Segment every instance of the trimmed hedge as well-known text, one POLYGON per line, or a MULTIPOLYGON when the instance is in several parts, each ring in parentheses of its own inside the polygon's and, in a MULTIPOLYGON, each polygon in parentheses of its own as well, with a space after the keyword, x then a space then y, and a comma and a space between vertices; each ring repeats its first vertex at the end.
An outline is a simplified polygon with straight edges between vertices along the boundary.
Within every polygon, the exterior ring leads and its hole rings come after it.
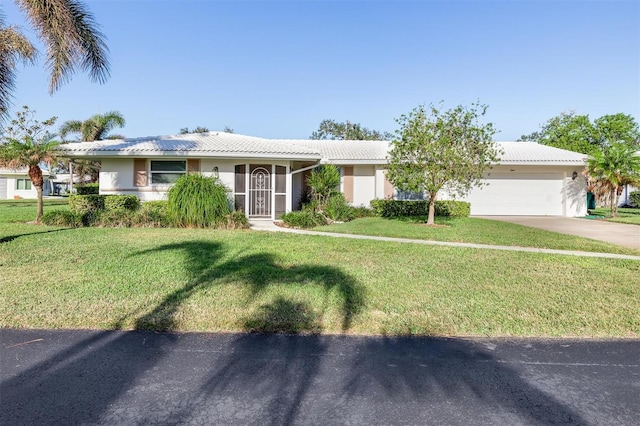
POLYGON ((99 184, 97 183, 88 183, 90 184, 80 185, 74 185, 77 194, 80 195, 95 195, 99 194, 99 184))
POLYGON ((629 198, 632 204, 633 204, 637 207, 640 207, 640 191, 634 191, 629 194, 629 198))
POLYGON ((72 213, 83 215, 93 213, 104 210, 105 206, 105 195, 80 195, 74 194, 69 196, 69 209, 72 213))
POLYGON ((82 216, 67 210, 52 210, 54 211, 49 211, 43 214, 42 219, 42 223, 46 225, 53 226, 59 226, 76 228, 77 227, 81 227, 83 224, 82 220, 82 216))
MULTIPOLYGON (((386 217, 419 216, 426 216, 428 213, 429 201, 389 200, 375 200, 371 201, 371 205, 377 216, 386 217)), ((442 217, 468 217, 470 214, 470 203, 466 202, 451 200, 440 200, 435 202, 435 215, 442 217)))
POLYGON ((140 206, 140 201, 137 196, 133 195, 81 195, 75 194, 69 196, 69 208, 71 212, 78 214, 90 214, 105 210, 108 211, 123 209, 133 211, 137 210, 140 206))
POLYGON ((104 201, 104 209, 107 211, 125 209, 123 210, 137 211, 140 207, 140 200, 137 196, 133 195, 106 195, 104 201))

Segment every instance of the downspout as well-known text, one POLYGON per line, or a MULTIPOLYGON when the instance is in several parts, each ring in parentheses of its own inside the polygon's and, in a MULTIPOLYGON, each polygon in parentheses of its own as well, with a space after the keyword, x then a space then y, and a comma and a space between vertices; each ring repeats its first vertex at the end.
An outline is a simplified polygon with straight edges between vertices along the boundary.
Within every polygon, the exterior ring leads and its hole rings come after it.
POLYGON ((311 166, 310 166, 295 170, 296 171, 291 171, 291 175, 295 174, 309 170, 316 168, 321 165, 322 161, 320 159, 317 163, 311 166))

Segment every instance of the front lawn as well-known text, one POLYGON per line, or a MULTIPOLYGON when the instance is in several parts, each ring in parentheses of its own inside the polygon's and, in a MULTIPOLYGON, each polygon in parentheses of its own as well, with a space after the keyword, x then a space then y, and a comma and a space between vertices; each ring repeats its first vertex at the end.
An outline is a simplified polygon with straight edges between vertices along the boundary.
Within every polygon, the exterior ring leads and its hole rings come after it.
MULTIPOLYGON (((640 271, 640 261, 587 258, 528 253, 429 246, 278 233, 185 229, 155 229, 57 228, 19 223, 33 219, 34 204, 0 202, 0 237, 0 261, 0 327, 182 330, 187 331, 267 331, 320 333, 509 336, 565 336, 640 337, 640 287, 636 284, 640 271)), ((476 234, 492 229, 478 224, 476 234)), ((44 211, 65 206, 47 204, 44 211)), ((424 229, 406 222, 403 226, 424 229)))
POLYGON ((612 222, 640 225, 640 208, 618 208, 618 217, 611 217, 611 208, 598 208, 592 211, 593 215, 598 216, 602 216, 602 219, 612 222))
POLYGON ((273 331, 325 333, 508 336, 571 336, 640 337, 640 312, 639 261, 602 259, 353 240, 279 233, 178 229, 107 229, 83 228, 27 235, 0 244, 0 327, 182 330, 187 331, 273 331))
POLYGON ((557 233, 510 223, 478 218, 458 218, 454 219, 436 218, 436 223, 442 227, 429 227, 424 225, 427 217, 412 217, 392 218, 369 217, 348 222, 319 227, 314 229, 318 231, 403 238, 498 245, 586 251, 638 255, 640 251, 607 243, 575 236, 557 233))

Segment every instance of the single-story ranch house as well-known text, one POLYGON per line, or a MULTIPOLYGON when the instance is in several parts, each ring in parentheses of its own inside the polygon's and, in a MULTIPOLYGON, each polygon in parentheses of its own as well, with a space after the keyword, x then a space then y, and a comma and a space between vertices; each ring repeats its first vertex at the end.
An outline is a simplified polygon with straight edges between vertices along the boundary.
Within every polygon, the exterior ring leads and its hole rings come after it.
MULTIPOLYGON (((37 198, 36 188, 32 185, 27 168, 13 169, 0 168, 0 199, 11 199, 18 198, 33 199, 37 198)), ((52 186, 49 172, 43 171, 44 182, 43 187, 43 195, 49 195, 51 191, 52 186)))
MULTIPOLYGON (((351 204, 368 206, 371 200, 402 196, 385 177, 390 142, 383 141, 286 140, 262 138, 219 132, 209 133, 72 143, 61 145, 66 157, 101 160, 102 164, 100 175, 100 194, 135 194, 143 201, 164 199, 172 183, 185 173, 198 172, 210 176, 216 176, 231 189, 237 208, 246 212, 249 217, 275 219, 285 212, 298 209, 305 187, 306 178, 313 168, 328 163, 338 166, 342 176, 340 189, 351 204)), ((504 153, 485 178, 487 186, 473 189, 466 199, 470 202, 472 215, 533 215, 582 216, 586 214, 586 182, 582 174, 585 163, 585 155, 529 142, 498 142, 504 153)))

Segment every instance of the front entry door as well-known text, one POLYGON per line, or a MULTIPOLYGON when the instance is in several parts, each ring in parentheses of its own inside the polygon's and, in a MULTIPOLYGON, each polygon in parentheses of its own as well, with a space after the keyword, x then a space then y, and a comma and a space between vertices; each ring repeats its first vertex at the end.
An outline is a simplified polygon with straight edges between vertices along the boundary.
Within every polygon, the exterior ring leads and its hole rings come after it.
POLYGON ((252 165, 251 167, 249 193, 250 191, 249 208, 249 216, 254 217, 271 217, 272 212, 271 208, 272 192, 271 173, 267 167, 271 166, 256 166, 252 165))

